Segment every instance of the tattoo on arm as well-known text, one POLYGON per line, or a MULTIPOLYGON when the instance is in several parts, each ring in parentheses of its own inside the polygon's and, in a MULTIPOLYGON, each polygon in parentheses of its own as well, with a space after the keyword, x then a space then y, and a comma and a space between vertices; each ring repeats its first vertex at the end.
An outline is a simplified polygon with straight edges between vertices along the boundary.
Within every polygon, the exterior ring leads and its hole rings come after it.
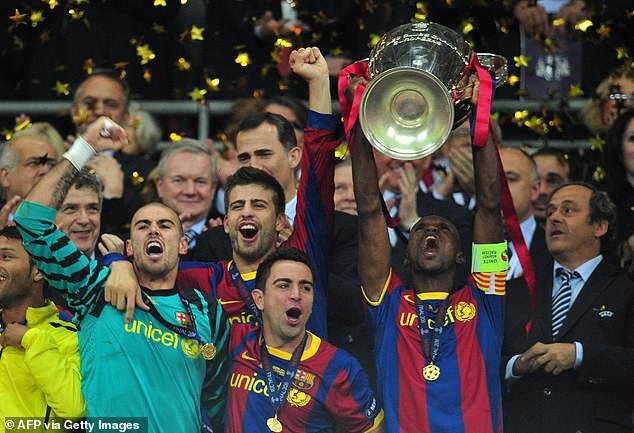
POLYGON ((59 209, 65 198, 68 191, 73 183, 76 176, 79 172, 77 170, 73 165, 69 163, 65 168, 54 188, 51 195, 51 199, 48 206, 55 209, 59 209))

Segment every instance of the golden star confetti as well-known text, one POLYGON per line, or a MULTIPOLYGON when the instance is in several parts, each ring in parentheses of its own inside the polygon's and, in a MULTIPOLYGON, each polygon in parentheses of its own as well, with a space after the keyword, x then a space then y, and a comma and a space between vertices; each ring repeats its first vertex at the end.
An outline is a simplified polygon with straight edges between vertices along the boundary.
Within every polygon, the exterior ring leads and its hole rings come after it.
POLYGON ((336 147, 335 150, 335 157, 340 158, 338 159, 344 160, 349 154, 349 152, 348 147, 346 143, 342 143, 336 147))
POLYGON ((18 132, 32 126, 32 122, 31 122, 30 118, 27 117, 26 119, 22 121, 17 125, 16 126, 15 125, 14 132, 18 132))
POLYGON ((144 44, 146 45, 137 46, 136 48, 137 56, 141 57, 141 65, 145 65, 147 64, 156 57, 156 56, 152 50, 150 49, 148 44, 144 44))
POLYGON ((10 140, 13 135, 13 131, 9 129, 5 128, 3 128, 0 132, 0 134, 4 136, 6 141, 10 140))
POLYGON ((600 39, 604 39, 610 36, 611 28, 602 23, 597 29, 596 32, 598 36, 599 34, 600 39))
POLYGON ((234 62, 242 66, 242 67, 246 67, 247 65, 251 64, 251 61, 249 57, 249 54, 245 52, 240 52, 234 60, 234 62))
POLYGON ((78 20, 82 18, 85 12, 81 10, 69 9, 68 12, 74 20, 78 20))
POLYGON ((605 179, 606 174, 604 169, 600 166, 597 166, 592 176, 593 180, 597 182, 600 182, 605 179))
POLYGON ((84 63, 83 70, 85 70, 88 75, 90 75, 93 73, 94 65, 95 67, 94 60, 91 58, 87 58, 84 63))
POLYGON ((187 4, 188 0, 182 0, 180 1, 181 5, 183 5, 187 4))
POLYGON ((81 125, 86 123, 88 120, 88 116, 86 112, 82 109, 80 108, 78 113, 77 114, 72 116, 73 123, 77 125, 81 125))
POLYGON ((375 34, 371 34, 369 38, 368 47, 373 48, 379 41, 381 37, 380 35, 375 34))
POLYGON ((179 71, 190 71, 191 69, 191 63, 184 58, 182 57, 178 59, 176 63, 177 66, 179 71))
POLYGON ((617 59, 619 59, 628 58, 629 56, 627 47, 618 47, 616 48, 617 54, 617 59))
POLYGON ((292 42, 282 38, 278 38, 275 43, 274 45, 277 47, 283 48, 287 48, 292 47, 292 42))
POLYGON ((427 20, 427 17, 428 11, 424 3, 422 2, 417 2, 416 5, 417 10, 416 11, 414 15, 413 22, 423 22, 427 20))
POLYGON ((574 97, 583 95, 583 91, 581 88, 580 84, 570 84, 569 91, 568 89, 568 94, 570 97, 574 97))
POLYGON ((562 26, 566 24, 566 21, 562 18, 556 18, 552 21, 552 25, 555 27, 559 27, 562 26))
POLYGON ((207 89, 200 89, 196 86, 192 91, 188 93, 188 94, 193 101, 202 100, 207 93, 207 89))
POLYGON ((50 9, 51 10, 52 10, 59 5, 59 4, 58 0, 42 0, 43 2, 48 4, 50 9))
POLYGON ((592 21, 588 19, 585 19, 579 22, 580 23, 575 24, 574 28, 581 31, 585 33, 588 29, 594 25, 592 21))
POLYGON ((175 132, 171 132, 169 135, 169 137, 170 141, 175 142, 179 141, 183 138, 182 135, 179 134, 175 132))
POLYGON ((605 143, 605 140, 598 134, 591 138, 591 150, 595 151, 603 152, 603 147, 605 143))
POLYGON ((516 111, 513 116, 513 120, 517 125, 522 126, 522 125, 528 117, 529 113, 527 109, 522 111, 516 111))
POLYGON ((513 58, 515 62, 515 66, 518 67, 528 67, 528 62, 530 59, 530 57, 528 57, 522 54, 523 55, 518 56, 514 56, 513 58))
POLYGON ((463 27, 462 32, 464 35, 468 35, 470 33, 474 30, 474 26, 472 22, 471 21, 467 21, 469 22, 464 23, 463 27))
POLYGON ((9 19, 15 22, 16 26, 18 26, 21 24, 25 24, 27 15, 26 13, 22 14, 20 13, 18 9, 15 9, 15 13, 13 16, 9 16, 9 19))
POLYGON ((70 94, 69 85, 68 83, 63 83, 59 81, 57 81, 55 85, 52 89, 54 91, 58 94, 58 96, 64 95, 68 95, 70 94))
POLYGON ((205 39, 204 38, 202 34, 203 33, 205 29, 204 28, 200 28, 194 25, 193 25, 190 31, 190 36, 192 41, 199 40, 201 41, 205 39))
POLYGON ((219 86, 220 82, 220 78, 212 78, 208 77, 205 79, 208 89, 214 91, 218 91, 220 90, 219 86))
POLYGON ((154 0, 153 6, 160 6, 165 7, 167 6, 166 1, 167 0, 154 0))
POLYGON ((45 21, 45 19, 43 15, 43 11, 39 10, 31 13, 30 19, 32 27, 37 27, 38 24, 44 21, 45 21))
POLYGON ((166 31, 165 27, 162 25, 155 23, 153 23, 152 28, 153 31, 159 34, 165 33, 166 31))
POLYGON ((508 80, 509 85, 514 86, 515 86, 520 82, 520 78, 516 75, 513 74, 509 76, 507 82, 508 80))
POLYGON ((138 171, 133 171, 132 176, 132 183, 134 186, 138 186, 142 184, 145 180, 143 176, 142 177, 138 171))

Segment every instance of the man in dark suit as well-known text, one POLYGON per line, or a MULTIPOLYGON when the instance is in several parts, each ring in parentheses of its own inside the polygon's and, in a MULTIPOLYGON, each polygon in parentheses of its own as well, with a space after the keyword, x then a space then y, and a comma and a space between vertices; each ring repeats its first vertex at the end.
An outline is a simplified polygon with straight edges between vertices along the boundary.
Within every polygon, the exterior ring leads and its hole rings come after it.
MULTIPOLYGON (((547 207, 546 242, 555 262, 552 267, 536 269, 537 291, 535 316, 528 336, 520 319, 506 323, 502 368, 506 380, 505 417, 505 433, 539 432, 543 433, 590 432, 597 433, 632 432, 631 405, 634 381, 634 283, 607 256, 614 233, 615 209, 606 194, 587 184, 567 183, 554 190, 547 207)), ((507 297, 507 310, 519 317, 530 317, 530 303, 510 305, 517 301, 507 297)))

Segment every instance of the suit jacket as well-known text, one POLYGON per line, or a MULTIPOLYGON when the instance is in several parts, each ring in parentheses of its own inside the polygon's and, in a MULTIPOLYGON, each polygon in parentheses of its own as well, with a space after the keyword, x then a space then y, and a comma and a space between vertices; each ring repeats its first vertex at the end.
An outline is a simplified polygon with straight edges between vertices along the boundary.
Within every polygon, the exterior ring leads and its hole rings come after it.
MULTIPOLYGON (((461 287, 464 283, 470 271, 471 253, 471 247, 473 240, 473 228, 474 216, 473 212, 463 206, 457 204, 451 200, 439 200, 433 197, 432 193, 424 193, 419 189, 417 193, 417 214, 422 217, 424 216, 437 215, 444 217, 457 227, 460 237, 460 245, 462 250, 466 257, 465 264, 459 267, 456 271, 456 287, 461 287)), ((399 239, 392 250, 391 262, 393 270, 402 282, 409 284, 411 280, 410 268, 404 264, 407 250, 407 245, 399 239)))
POLYGON ((527 336, 524 330, 525 318, 530 316, 530 305, 526 300, 528 296, 525 279, 517 279, 508 283, 507 311, 511 316, 505 322, 502 371, 511 356, 522 353, 538 342, 548 343, 559 342, 565 343, 580 342, 583 347, 583 360, 580 368, 567 370, 556 376, 539 372, 524 376, 506 389, 504 403, 505 433, 567 433, 590 432, 595 433, 632 432, 631 404, 634 387, 634 284, 624 272, 604 258, 584 285, 570 310, 557 338, 553 341, 551 326, 552 288, 552 264, 546 268, 536 268, 537 289, 536 314, 531 333, 527 336))

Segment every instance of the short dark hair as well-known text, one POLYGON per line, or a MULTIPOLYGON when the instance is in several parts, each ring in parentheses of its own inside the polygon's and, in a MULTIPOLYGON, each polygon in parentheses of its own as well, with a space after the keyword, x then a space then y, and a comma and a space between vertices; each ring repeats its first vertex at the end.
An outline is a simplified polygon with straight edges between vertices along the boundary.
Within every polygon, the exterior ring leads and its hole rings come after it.
POLYGON ((624 164, 623 144, 623 140, 629 124, 634 118, 634 109, 628 109, 620 114, 608 131, 604 155, 604 166, 606 175, 603 184, 604 188, 612 200, 617 203, 621 200, 628 189, 627 175, 624 164))
POLYGON ((123 102, 126 113, 129 109, 130 97, 130 88, 128 83, 124 80, 120 78, 116 74, 114 70, 106 68, 98 68, 100 69, 95 69, 93 73, 89 75, 80 82, 75 91, 73 95, 73 104, 79 103, 79 98, 80 94, 83 89, 85 82, 92 78, 97 77, 102 77, 110 80, 120 85, 123 91, 124 100, 123 102))
POLYGON ((287 108, 292 111, 297 119, 297 124, 291 123, 294 128, 303 130, 307 123, 308 111, 302 101, 295 97, 290 95, 276 95, 264 101, 261 108, 265 111, 268 106, 275 104, 287 108))
POLYGON ((278 140, 287 151, 289 151, 297 146, 297 141, 292 124, 290 122, 280 115, 266 112, 257 112, 249 115, 241 122, 236 131, 236 138, 240 132, 255 129, 266 123, 272 125, 276 128, 278 136, 278 140))
POLYGON ((559 149, 551 147, 542 147, 530 155, 533 159, 538 156, 550 156, 555 158, 560 165, 568 169, 568 180, 575 179, 576 177, 576 168, 571 160, 567 156, 565 152, 559 149))
MULTIPOLYGON (((21 244, 23 242, 23 238, 20 233, 16 226, 7 226, 0 230, 0 237, 4 237, 8 239, 18 240, 21 244)), ((34 262, 30 254, 29 253, 29 264, 33 266, 34 262)))
POLYGON ((304 252, 293 247, 288 247, 281 247, 272 252, 259 264, 256 275, 255 283, 255 287, 263 291, 265 290, 266 281, 270 275, 271 269, 274 264, 279 261, 285 261, 283 260, 293 261, 305 264, 310 270, 314 278, 315 271, 308 255, 304 252))
POLYGON ((585 182, 576 181, 572 182, 566 182, 554 189, 548 201, 550 201, 556 192, 566 187, 573 186, 581 186, 591 190, 591 195, 589 200, 590 212, 588 223, 593 224, 602 221, 606 221, 608 225, 608 229, 605 235, 601 237, 601 253, 605 255, 613 255, 616 248, 615 244, 617 236, 617 209, 615 205, 611 200, 606 192, 600 190, 592 184, 585 182))
POLYGON ((83 188, 87 188, 96 193, 98 197, 99 205, 101 207, 103 203, 104 193, 104 188, 103 184, 100 179, 96 174, 92 173, 85 167, 80 170, 78 174, 73 180, 72 187, 79 190, 83 188))
POLYGON ((229 206, 229 198, 233 189, 238 186, 253 185, 259 185, 265 189, 270 190, 273 194, 273 202, 276 214, 277 215, 284 213, 286 204, 284 190, 277 180, 273 176, 262 170, 251 167, 242 167, 227 179, 225 186, 225 216, 228 212, 229 206))

